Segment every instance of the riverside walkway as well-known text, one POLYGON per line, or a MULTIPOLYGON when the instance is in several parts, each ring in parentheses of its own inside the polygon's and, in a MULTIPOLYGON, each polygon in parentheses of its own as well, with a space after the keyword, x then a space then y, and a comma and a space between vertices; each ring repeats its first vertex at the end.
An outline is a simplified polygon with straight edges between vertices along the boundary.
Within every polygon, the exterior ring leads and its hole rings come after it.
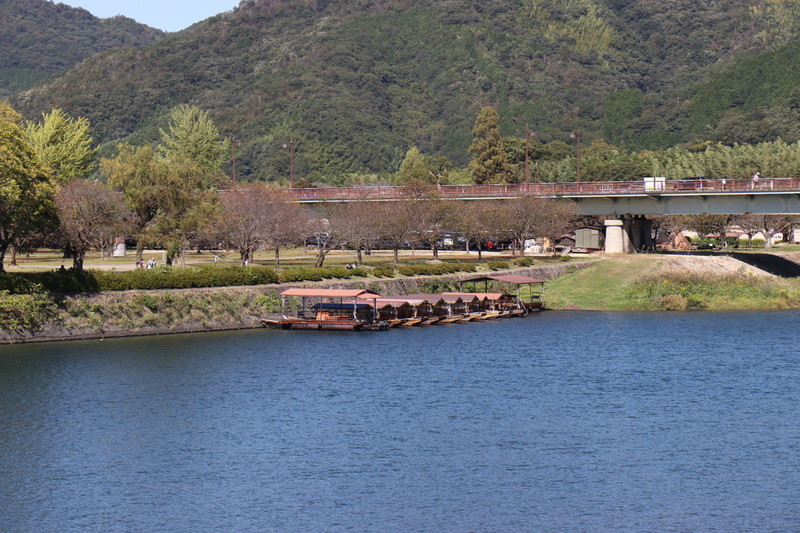
MULTIPOLYGON (((437 190, 439 198, 457 200, 499 200, 531 195, 543 197, 571 199, 577 203, 582 214, 591 215, 644 215, 712 213, 723 214, 747 213, 762 214, 800 214, 800 178, 761 178, 757 183, 750 179, 713 179, 695 178, 679 180, 648 179, 633 181, 500 184, 470 185, 438 185, 437 190)), ((410 199, 405 189, 400 186, 357 186, 345 187, 298 188, 285 190, 292 200, 302 203, 357 201, 400 201, 410 199)))

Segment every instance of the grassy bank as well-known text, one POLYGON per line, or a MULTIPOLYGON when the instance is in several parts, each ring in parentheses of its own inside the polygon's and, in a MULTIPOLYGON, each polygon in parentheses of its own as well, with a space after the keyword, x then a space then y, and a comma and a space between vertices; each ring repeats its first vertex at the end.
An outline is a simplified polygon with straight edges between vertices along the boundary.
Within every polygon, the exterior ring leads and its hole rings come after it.
MULTIPOLYGON (((0 343, 59 339, 170 333, 260 327, 260 319, 281 312, 280 291, 298 284, 288 282, 283 284, 206 288, 137 290, 61 295, 51 293, 15 294, 0 290, 0 343)), ((383 294, 403 294, 421 292, 435 292, 458 289, 458 279, 469 274, 463 272, 451 275, 403 276, 388 279, 375 277, 341 280, 326 280, 320 285, 332 288, 364 288, 383 294)), ((530 267, 519 272, 545 279, 562 275, 569 266, 560 261, 556 263, 530 267)))
POLYGON ((555 309, 614 310, 767 310, 800 308, 800 281, 754 274, 744 268, 737 271, 721 271, 712 264, 705 268, 693 264, 684 268, 669 263, 665 257, 656 255, 606 257, 583 269, 572 272, 548 283, 546 296, 548 308, 555 309))

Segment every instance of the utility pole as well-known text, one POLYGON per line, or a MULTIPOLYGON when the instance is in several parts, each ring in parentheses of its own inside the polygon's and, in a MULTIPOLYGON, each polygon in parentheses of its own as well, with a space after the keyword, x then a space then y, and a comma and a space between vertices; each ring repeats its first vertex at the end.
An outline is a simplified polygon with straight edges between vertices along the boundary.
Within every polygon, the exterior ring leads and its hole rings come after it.
POLYGON ((231 139, 232 155, 232 165, 233 187, 234 192, 237 187, 236 162, 236 146, 241 146, 243 141, 233 138, 231 139))
POLYGON ((581 131, 577 130, 571 133, 570 137, 576 139, 577 151, 577 182, 581 184, 581 165, 580 167, 581 161, 581 131))
POLYGON ((294 188, 294 140, 290 139, 288 143, 283 144, 283 148, 288 148, 290 152, 290 188, 294 188))
POLYGON ((525 139, 525 183, 528 184, 530 183, 529 160, 529 138, 537 136, 535 132, 528 129, 526 124, 525 139))

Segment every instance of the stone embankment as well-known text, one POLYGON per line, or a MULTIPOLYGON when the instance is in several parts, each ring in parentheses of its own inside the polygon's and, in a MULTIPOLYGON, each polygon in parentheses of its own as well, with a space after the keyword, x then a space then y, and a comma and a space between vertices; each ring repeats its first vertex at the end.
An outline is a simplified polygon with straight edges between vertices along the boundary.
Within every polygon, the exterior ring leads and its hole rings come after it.
MULTIPOLYGON (((78 295, 65 297, 56 314, 40 324, 35 330, 15 331, 0 330, 0 344, 91 339, 260 328, 262 318, 275 313, 280 307, 279 293, 289 287, 310 286, 334 288, 365 288, 384 295, 422 292, 434 282, 452 282, 475 277, 474 273, 448 276, 424 276, 409 278, 354 280, 237 287, 109 292, 91 295, 78 295)), ((584 267, 589 263, 575 262, 552 265, 517 269, 494 273, 498 274, 515 273, 547 280, 556 278, 571 270, 584 267)))

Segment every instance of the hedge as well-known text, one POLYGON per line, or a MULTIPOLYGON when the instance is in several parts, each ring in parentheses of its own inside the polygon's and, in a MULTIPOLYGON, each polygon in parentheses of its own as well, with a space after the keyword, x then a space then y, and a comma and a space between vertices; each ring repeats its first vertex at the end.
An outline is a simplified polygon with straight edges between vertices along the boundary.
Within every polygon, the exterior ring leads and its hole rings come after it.
MULTIPOLYGON (((339 267, 327 268, 299 268, 283 270, 279 275, 273 268, 257 265, 247 267, 235 266, 197 267, 179 268, 161 267, 154 269, 139 269, 124 272, 89 270, 78 273, 71 271, 62 272, 56 271, 32 273, 0 273, 0 291, 5 291, 9 294, 29 294, 44 293, 61 294, 92 293, 107 291, 198 288, 209 287, 240 286, 309 281, 320 281, 324 279, 348 279, 354 277, 366 277, 370 274, 366 268, 347 269, 339 267)), ((475 263, 443 263, 420 265, 403 265, 396 269, 400 274, 407 276, 424 275, 443 275, 458 272, 473 272, 477 269, 475 263)), ((395 267, 389 265, 376 267, 372 272, 377 276, 392 277, 395 273, 395 267)))
POLYGON ((510 263, 507 261, 489 261, 487 264, 488 268, 495 271, 498 270, 504 270, 510 268, 510 263))
POLYGON ((394 267, 390 265, 383 265, 373 268, 373 275, 377 277, 394 277, 396 271, 394 267))
POLYGON ((512 261, 515 265, 523 267, 528 267, 534 264, 535 260, 531 257, 522 257, 512 261))
POLYGON ((254 285, 278 283, 278 276, 273 268, 255 265, 250 267, 229 266, 210 268, 185 268, 175 269, 164 267, 151 270, 139 269, 127 272, 114 272, 92 271, 92 275, 97 279, 100 290, 109 291, 140 289, 173 289, 254 285))
POLYGON ((48 292, 57 294, 86 293, 140 289, 168 289, 255 285, 277 283, 278 275, 272 268, 260 266, 243 267, 235 266, 210 268, 185 268, 175 269, 164 267, 151 270, 141 269, 125 272, 88 270, 81 273, 72 272, 8 273, 0 273, 0 290, 5 290, 12 294, 27 294, 48 292))
POLYGON ((11 294, 21 294, 50 293, 63 294, 89 292, 97 292, 101 290, 92 272, 85 272, 81 274, 77 274, 70 271, 66 272, 50 271, 49 272, 17 273, 0 273, 0 291, 6 291, 11 294))
POLYGON ((398 267, 398 272, 404 276, 425 275, 439 275, 450 274, 458 272, 473 272, 477 269, 475 263, 465 263, 461 264, 455 263, 444 263, 440 264, 418 265, 403 265, 398 267))
POLYGON ((320 281, 323 279, 348 279, 352 277, 366 277, 368 274, 366 270, 362 268, 347 269, 339 267, 333 267, 329 268, 321 267, 311 267, 307 268, 298 268, 285 270, 279 275, 280 282, 285 283, 308 281, 320 281))

